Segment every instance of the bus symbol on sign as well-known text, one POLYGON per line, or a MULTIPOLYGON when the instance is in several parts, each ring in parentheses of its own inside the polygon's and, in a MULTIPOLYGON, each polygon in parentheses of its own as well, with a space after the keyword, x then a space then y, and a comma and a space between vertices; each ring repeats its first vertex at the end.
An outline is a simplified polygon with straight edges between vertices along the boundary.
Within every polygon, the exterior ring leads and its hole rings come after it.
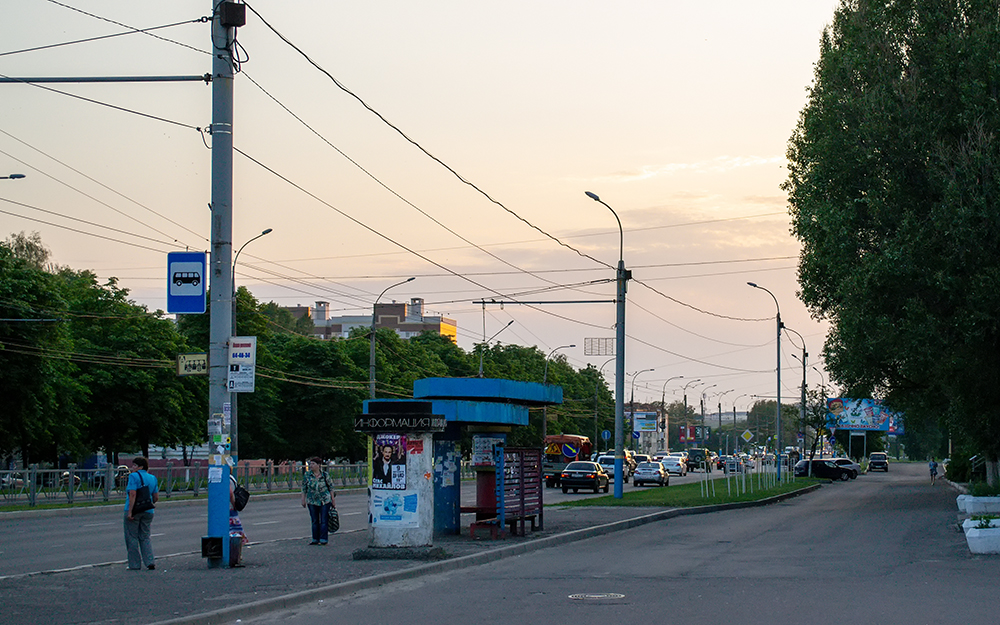
POLYGON ((180 287, 185 284, 190 284, 196 287, 200 284, 201 280, 200 272, 173 272, 172 280, 175 286, 180 287))

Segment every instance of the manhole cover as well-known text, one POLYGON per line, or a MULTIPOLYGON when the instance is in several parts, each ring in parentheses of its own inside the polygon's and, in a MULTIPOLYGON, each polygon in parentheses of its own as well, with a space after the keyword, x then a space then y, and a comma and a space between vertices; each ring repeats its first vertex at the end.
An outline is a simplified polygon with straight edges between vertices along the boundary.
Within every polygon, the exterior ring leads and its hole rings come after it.
POLYGON ((625 597, 625 595, 616 593, 577 593, 569 596, 570 599, 579 600, 592 600, 615 599, 621 599, 625 597))

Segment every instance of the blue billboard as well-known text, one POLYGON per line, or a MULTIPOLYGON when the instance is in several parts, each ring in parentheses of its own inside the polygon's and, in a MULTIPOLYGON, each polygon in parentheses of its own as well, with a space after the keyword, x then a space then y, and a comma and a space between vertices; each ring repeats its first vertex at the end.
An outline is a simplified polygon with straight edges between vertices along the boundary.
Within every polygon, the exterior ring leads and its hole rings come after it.
POLYGON ((832 398, 827 400, 827 421, 828 427, 850 430, 883 431, 895 434, 903 434, 902 414, 889 409, 882 404, 881 400, 871 399, 832 398))

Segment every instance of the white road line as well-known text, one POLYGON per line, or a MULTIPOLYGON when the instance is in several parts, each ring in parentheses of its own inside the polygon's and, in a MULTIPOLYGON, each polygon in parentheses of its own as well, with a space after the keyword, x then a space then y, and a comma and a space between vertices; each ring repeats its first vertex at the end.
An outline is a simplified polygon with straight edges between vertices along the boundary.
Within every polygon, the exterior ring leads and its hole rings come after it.
POLYGON ((85 524, 81 527, 93 527, 106 526, 116 524, 112 522, 103 522, 101 523, 97 523, 85 524))
POLYGON ((260 522, 252 523, 253 526, 257 526, 273 524, 277 524, 281 522, 282 521, 268 521, 266 522, 260 522))

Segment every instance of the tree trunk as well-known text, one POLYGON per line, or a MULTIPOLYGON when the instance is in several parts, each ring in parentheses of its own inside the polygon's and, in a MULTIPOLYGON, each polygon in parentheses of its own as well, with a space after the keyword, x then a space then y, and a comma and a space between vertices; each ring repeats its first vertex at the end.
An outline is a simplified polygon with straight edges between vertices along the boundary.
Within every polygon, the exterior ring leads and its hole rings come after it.
POLYGON ((997 485, 998 477, 998 463, 996 459, 985 461, 985 463, 987 484, 991 487, 995 487, 997 485))

